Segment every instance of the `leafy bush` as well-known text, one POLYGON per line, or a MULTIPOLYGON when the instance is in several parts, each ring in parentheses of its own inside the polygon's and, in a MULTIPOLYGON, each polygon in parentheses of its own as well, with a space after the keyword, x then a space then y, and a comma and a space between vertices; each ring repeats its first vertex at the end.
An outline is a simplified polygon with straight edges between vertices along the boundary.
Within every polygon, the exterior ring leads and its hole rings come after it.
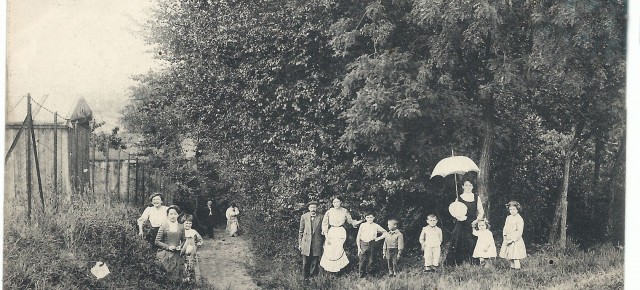
POLYGON ((184 285, 177 284, 166 279, 162 269, 153 263, 155 256, 145 241, 136 235, 137 231, 135 222, 140 212, 124 204, 111 205, 81 202, 67 208, 66 212, 38 216, 31 226, 16 222, 5 223, 4 250, 4 267, 3 286, 7 289, 111 289, 118 288, 149 289, 184 288, 184 285), (97 280, 89 271, 97 261, 105 262, 111 273, 103 279, 97 280))

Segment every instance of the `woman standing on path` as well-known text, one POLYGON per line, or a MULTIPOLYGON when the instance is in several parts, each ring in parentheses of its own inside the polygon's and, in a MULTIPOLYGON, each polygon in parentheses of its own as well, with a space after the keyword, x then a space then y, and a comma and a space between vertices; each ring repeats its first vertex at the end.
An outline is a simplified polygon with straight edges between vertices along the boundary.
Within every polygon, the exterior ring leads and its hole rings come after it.
POLYGON ((322 221, 322 234, 325 235, 325 240, 324 251, 319 265, 324 269, 329 272, 337 273, 349 263, 349 261, 344 250, 343 246, 346 239, 346 231, 343 227, 345 223, 350 223, 354 228, 364 221, 354 221, 351 216, 348 210, 341 206, 342 200, 337 197, 332 200, 333 208, 330 208, 325 214, 322 221))
POLYGON ((476 239, 473 233, 471 224, 476 220, 482 219, 484 216, 484 211, 482 203, 477 195, 472 192, 473 188, 473 184, 469 181, 465 181, 463 187, 463 192, 456 200, 466 205, 466 216, 455 217, 456 220, 453 232, 452 240, 445 262, 448 265, 459 265, 465 262, 476 263, 475 259, 473 259, 473 254, 476 242, 476 239))
POLYGON ((177 222, 179 214, 179 208, 173 204, 166 210, 167 220, 159 229, 154 243, 160 248, 156 255, 157 260, 162 267, 166 270, 170 279, 176 281, 180 280, 184 275, 184 258, 180 255, 181 246, 185 240, 185 231, 182 225, 177 222))
POLYGON ((141 216, 138 220, 139 236, 144 236, 147 241, 152 245, 152 248, 155 248, 155 240, 160 226, 166 222, 167 214, 167 207, 162 205, 163 201, 163 197, 162 193, 153 193, 150 198, 152 205, 146 208, 143 212, 141 216), (143 230, 143 226, 146 221, 150 221, 151 227, 145 236, 143 230))
POLYGON ((237 236, 239 227, 238 218, 239 213, 240 213, 235 203, 231 203, 230 207, 226 210, 227 226, 227 230, 228 232, 231 237, 237 236))

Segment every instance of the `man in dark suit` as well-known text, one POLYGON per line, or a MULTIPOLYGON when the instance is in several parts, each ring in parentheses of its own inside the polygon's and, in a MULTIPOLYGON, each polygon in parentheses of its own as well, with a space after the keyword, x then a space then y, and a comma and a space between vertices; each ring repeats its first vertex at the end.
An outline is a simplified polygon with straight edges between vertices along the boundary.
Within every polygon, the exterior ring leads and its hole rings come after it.
POLYGON ((210 236, 209 237, 213 239, 214 235, 214 219, 213 204, 211 200, 207 201, 207 207, 205 210, 206 220, 206 234, 210 236))
POLYGON ((311 276, 316 276, 319 272, 319 261, 322 254, 323 242, 322 227, 321 229, 322 219, 322 215, 317 213, 318 202, 312 201, 307 204, 309 212, 303 214, 300 220, 299 235, 299 245, 298 247, 303 257, 303 275, 306 280, 311 276))

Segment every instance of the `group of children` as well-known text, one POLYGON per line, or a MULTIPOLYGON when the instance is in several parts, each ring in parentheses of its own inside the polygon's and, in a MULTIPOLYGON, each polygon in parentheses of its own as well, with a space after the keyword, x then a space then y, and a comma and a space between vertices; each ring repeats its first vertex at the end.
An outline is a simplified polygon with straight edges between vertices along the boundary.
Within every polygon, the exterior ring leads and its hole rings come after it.
MULTIPOLYGON (((398 224, 398 219, 388 219, 388 227, 389 231, 385 231, 382 227, 374 222, 375 216, 371 213, 367 213, 365 217, 366 222, 360 225, 356 239, 356 243, 358 250, 360 278, 364 278, 373 268, 373 246, 375 241, 384 240, 383 249, 383 256, 387 261, 389 276, 397 276, 397 265, 404 247, 404 236, 397 228, 398 224)), ((503 241, 499 257, 509 260, 511 269, 520 269, 520 260, 526 257, 526 250, 522 235, 524 222, 519 213, 521 206, 517 201, 511 201, 506 206, 509 212, 503 230, 503 241)), ((423 227, 419 239, 424 256, 424 270, 428 272, 434 271, 440 265, 441 247, 443 239, 442 230, 437 226, 438 220, 434 213, 427 216, 427 226, 423 227)), ((496 258, 498 254, 492 232, 490 230, 490 226, 486 218, 472 222, 472 234, 478 238, 472 255, 474 259, 478 259, 481 265, 486 265, 486 259, 496 258)))

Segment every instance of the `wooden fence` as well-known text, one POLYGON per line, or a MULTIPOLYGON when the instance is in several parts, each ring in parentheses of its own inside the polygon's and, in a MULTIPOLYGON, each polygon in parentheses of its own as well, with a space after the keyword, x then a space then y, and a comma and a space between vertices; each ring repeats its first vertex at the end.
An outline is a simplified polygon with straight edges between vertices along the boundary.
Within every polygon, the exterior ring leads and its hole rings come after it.
MULTIPOLYGON (((5 183, 4 187, 5 207, 5 222, 8 212, 20 220, 25 214, 30 221, 33 211, 52 212, 64 211, 64 206, 80 199, 99 200, 107 202, 127 202, 141 207, 147 204, 149 193, 156 191, 164 191, 169 184, 166 177, 157 169, 150 168, 140 157, 132 155, 123 150, 108 149, 104 150, 106 144, 97 144, 97 137, 91 130, 92 113, 83 99, 78 104, 71 118, 62 118, 55 112, 44 108, 52 114, 52 121, 34 123, 31 110, 32 101, 29 95, 27 115, 23 123, 5 123, 5 183), (79 110, 85 113, 76 114, 79 110)), ((171 192, 165 192, 166 203, 170 203, 174 200, 171 192)))

